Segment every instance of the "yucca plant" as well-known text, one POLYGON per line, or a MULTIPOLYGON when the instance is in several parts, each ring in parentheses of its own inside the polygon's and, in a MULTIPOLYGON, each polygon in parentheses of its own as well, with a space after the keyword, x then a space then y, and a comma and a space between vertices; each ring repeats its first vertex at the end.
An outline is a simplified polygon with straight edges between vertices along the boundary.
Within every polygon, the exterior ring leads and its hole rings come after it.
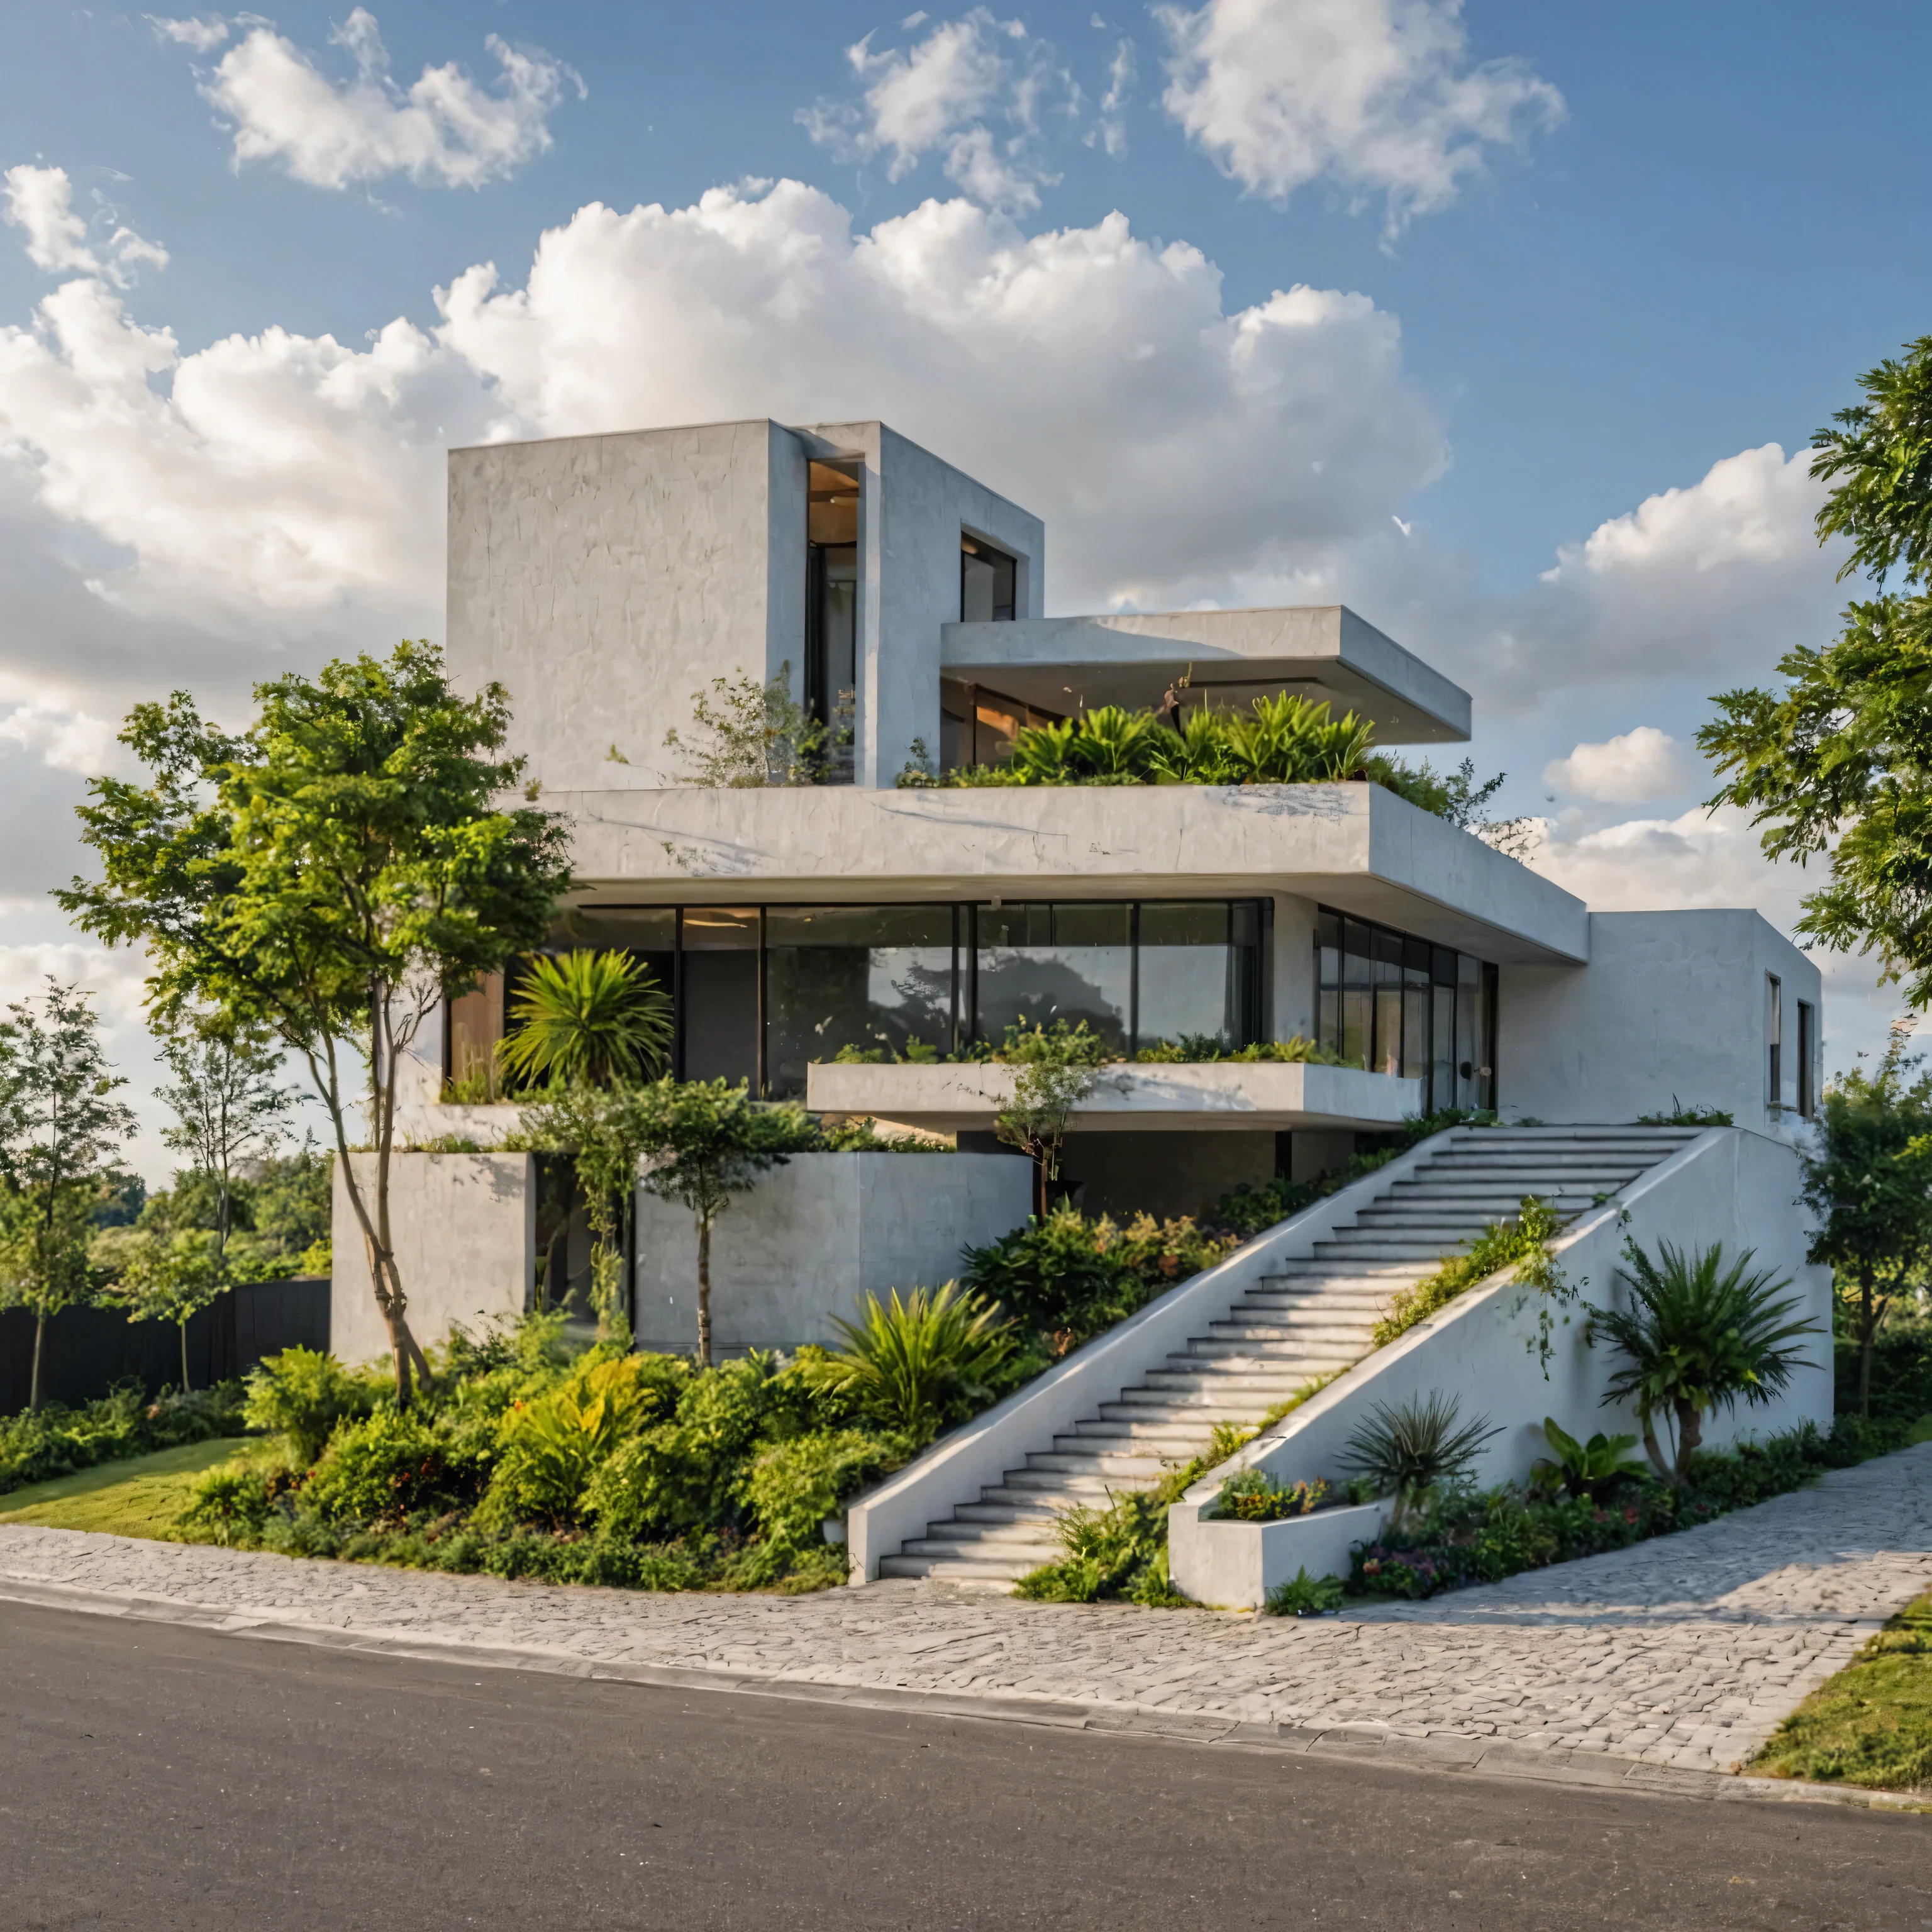
POLYGON ((536 955, 509 1006, 514 1030, 500 1049, 502 1064, 513 1074, 526 1080, 608 1084, 616 1078, 652 1076, 662 1069, 669 1054, 673 1028, 671 1000, 642 963, 626 952, 578 950, 564 956, 536 955))
POLYGON ((1624 1310, 1590 1309, 1591 1333, 1606 1337, 1627 1358, 1609 1382, 1603 1405, 1634 1400, 1646 1452, 1661 1477, 1681 1485, 1701 1441, 1704 1418, 1718 1409, 1767 1405, 1787 1387, 1795 1369, 1814 1366, 1798 1352, 1798 1338, 1822 1332, 1814 1323, 1792 1318, 1798 1305, 1795 1299, 1777 1299, 1792 1282, 1769 1269, 1750 1271, 1755 1250, 1748 1249, 1726 1270, 1722 1243, 1689 1253, 1660 1240, 1655 1262, 1633 1240, 1625 1243, 1626 1268, 1618 1270, 1631 1303, 1624 1310), (1666 1457, 1654 1425, 1660 1414, 1674 1421, 1677 1440, 1674 1458, 1666 1457))
POLYGON ((992 1380, 1013 1346, 1012 1326, 998 1307, 949 1282, 935 1291, 914 1288, 904 1300, 895 1288, 887 1305, 871 1294, 866 1295, 860 1322, 834 1320, 848 1346, 826 1360, 816 1372, 828 1387, 852 1393, 884 1422, 920 1441, 929 1440, 964 1401, 978 1406, 990 1398, 992 1380))
POLYGON ((1436 1390, 1424 1402, 1414 1401, 1395 1407, 1378 1402, 1352 1436, 1338 1461, 1342 1467, 1356 1471, 1380 1493, 1395 1498, 1388 1527, 1399 1532, 1409 1509, 1439 1486, 1466 1476, 1483 1442, 1502 1432, 1484 1416, 1458 1428, 1459 1400, 1436 1390))

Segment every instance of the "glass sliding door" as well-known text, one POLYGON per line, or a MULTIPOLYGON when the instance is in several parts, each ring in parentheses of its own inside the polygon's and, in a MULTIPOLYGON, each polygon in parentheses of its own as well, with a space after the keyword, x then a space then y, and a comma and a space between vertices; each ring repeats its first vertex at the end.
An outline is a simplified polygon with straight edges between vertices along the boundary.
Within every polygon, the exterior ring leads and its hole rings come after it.
POLYGON ((680 1076, 687 1079, 746 1081, 754 1094, 760 1090, 760 911, 755 908, 686 908, 680 916, 680 1076))
POLYGON ((810 1063, 832 1060, 842 1046, 903 1054, 915 1040, 941 1055, 953 1051, 955 1024, 955 908, 942 904, 896 907, 772 907, 766 909, 765 968, 766 1092, 773 1099, 803 1099, 810 1063))

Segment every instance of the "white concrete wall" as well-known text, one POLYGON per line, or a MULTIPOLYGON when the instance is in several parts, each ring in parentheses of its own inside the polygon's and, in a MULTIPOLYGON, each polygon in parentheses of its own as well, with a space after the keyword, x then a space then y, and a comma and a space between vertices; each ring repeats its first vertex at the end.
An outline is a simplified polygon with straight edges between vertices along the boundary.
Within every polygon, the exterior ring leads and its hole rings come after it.
MULTIPOLYGON (((472 1329, 491 1316, 517 1317, 524 1311, 534 1260, 536 1207, 532 1157, 526 1154, 443 1155, 399 1154, 391 1157, 390 1229, 412 1331, 424 1347, 445 1340, 452 1321, 472 1329)), ((376 1302, 360 1226, 350 1204, 342 1162, 335 1167, 332 1215, 332 1352, 350 1365, 388 1354, 388 1334, 376 1302)), ((374 1154, 349 1156, 373 1215, 376 1162, 374 1154)))
POLYGON ((1739 1126, 1788 1133, 1798 1130, 1795 1111, 1774 1114, 1768 1106, 1766 974, 1779 977, 1784 1008, 1784 1110, 1797 1106, 1798 1002, 1809 1002, 1815 1016, 1814 1094, 1822 1087, 1822 980, 1816 965, 1756 913, 1748 909, 1592 914, 1587 968, 1580 970, 1506 964, 1499 983, 1498 1093, 1505 1118, 1534 1117, 1552 1123, 1626 1123, 1682 1103, 1729 1111, 1739 1126))
POLYGON ((667 729, 688 726, 693 694, 719 675, 766 681, 787 660, 801 689, 804 640, 805 449, 782 425, 757 421, 504 444, 452 451, 449 457, 447 651, 454 676, 468 688, 498 679, 510 690, 515 723, 512 748, 530 754, 531 775, 549 790, 677 781, 684 767, 662 745, 667 729), (630 764, 608 761, 614 742, 630 764))
POLYGON ((877 422, 812 424, 800 434, 861 455, 864 467, 860 525, 860 684, 854 777, 859 787, 891 787, 908 760, 913 738, 922 737, 935 759, 939 750, 940 626, 959 619, 960 538, 970 533, 1016 556, 1016 613, 1037 618, 1042 610, 1046 532, 1040 520, 886 426, 877 422))
MULTIPOLYGON (((1619 1358, 1606 1342, 1587 1347, 1581 1313, 1556 1330, 1556 1350, 1546 1381, 1536 1351, 1538 1298, 1514 1285, 1510 1269, 1378 1350, 1190 1490, 1170 1514, 1171 1571, 1177 1588, 1203 1600, 1231 1604, 1229 1556, 1216 1546, 1217 1526, 1199 1516, 1226 1477, 1252 1467, 1286 1482, 1336 1477, 1347 1441, 1376 1403, 1398 1406, 1441 1392, 1456 1396, 1464 1421, 1484 1417, 1502 1430, 1480 1452, 1473 1474, 1482 1485, 1523 1479, 1548 1448, 1540 1424, 1549 1414, 1574 1436, 1638 1430, 1629 1405, 1604 1408, 1601 1398, 1619 1358)), ((1812 1367, 1798 1372, 1787 1394, 1769 1405, 1707 1418, 1704 1441, 1714 1448, 1811 1420, 1826 1428, 1833 1414, 1830 1270, 1808 1264, 1809 1224, 1799 1204, 1798 1156, 1783 1142, 1738 1128, 1709 1130, 1635 1183, 1617 1203, 1582 1218, 1554 1246, 1558 1264, 1583 1300, 1617 1306, 1624 1295, 1617 1272, 1627 1237, 1656 1258, 1660 1240, 1690 1251, 1720 1242, 1731 1258, 1754 1250, 1756 1264, 1791 1278, 1802 1316, 1819 1326, 1805 1347, 1812 1367)))
MULTIPOLYGON (((935 1153, 801 1154, 767 1173, 721 1215, 713 1232, 711 1260, 714 1346, 725 1352, 838 1342, 831 1318, 855 1318, 862 1296, 937 1285, 958 1276, 962 1247, 985 1244, 1024 1223, 1031 1208, 1032 1163, 1018 1155, 935 1153)), ((635 1326, 641 1348, 687 1353, 696 1345, 696 1232, 689 1210, 638 1190, 635 1326)))
POLYGON ((1147 896, 1289 893, 1381 921, 1489 960, 1580 962, 1588 957, 1588 915, 1582 902, 1453 825, 1371 784, 1243 787, 1056 787, 914 790, 823 788, 584 792, 545 800, 570 818, 574 868, 584 889, 634 893, 636 902, 735 904, 758 898, 860 902, 1001 892, 1013 897, 1147 896))

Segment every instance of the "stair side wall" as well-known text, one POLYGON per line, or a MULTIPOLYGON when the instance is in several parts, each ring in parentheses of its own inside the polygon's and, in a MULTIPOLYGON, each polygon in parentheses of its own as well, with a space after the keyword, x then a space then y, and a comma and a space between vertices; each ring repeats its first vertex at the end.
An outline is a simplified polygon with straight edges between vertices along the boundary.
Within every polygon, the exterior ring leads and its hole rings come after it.
POLYGON ((1234 1573, 1216 1550, 1216 1536, 1234 1527, 1201 1518, 1226 1477, 1251 1467, 1286 1482, 1336 1476, 1347 1441, 1378 1402, 1396 1406, 1440 1391, 1457 1396, 1464 1420, 1484 1415, 1502 1430, 1481 1451, 1474 1474, 1481 1485, 1522 1480, 1548 1450, 1540 1424, 1550 1414, 1574 1435, 1637 1431, 1630 1406, 1604 1406, 1604 1393, 1618 1359, 1608 1345, 1586 1346, 1582 1302, 1622 1305, 1618 1266, 1627 1236, 1655 1257, 1660 1240, 1690 1250, 1721 1241, 1728 1256, 1754 1249, 1757 1262, 1791 1277, 1802 1315, 1821 1330, 1806 1346, 1811 1367, 1798 1372, 1785 1395, 1768 1406, 1708 1418, 1705 1441, 1714 1448, 1810 1421, 1828 1428, 1833 1413, 1830 1270, 1806 1262, 1810 1222, 1798 1199, 1800 1174, 1796 1153, 1783 1142, 1738 1128, 1708 1131, 1633 1183, 1620 1202, 1584 1216, 1553 1246, 1560 1268, 1580 1294, 1555 1330, 1555 1352, 1546 1380, 1536 1351, 1538 1302, 1504 1271, 1374 1354, 1193 1488, 1170 1511, 1170 1567, 1177 1589, 1231 1607, 1258 1607, 1259 1576, 1246 1596, 1226 1594, 1234 1573))
POLYGON ((1184 1282, 946 1438, 850 1507, 847 1517, 851 1583, 876 1580, 881 1559, 1001 1480, 1007 1469, 1024 1466, 1027 1456, 1118 1396, 1228 1311, 1251 1286, 1291 1260, 1305 1258, 1383 1190, 1444 1149, 1464 1130, 1454 1130, 1425 1141, 1388 1166, 1244 1245, 1222 1262, 1184 1282))

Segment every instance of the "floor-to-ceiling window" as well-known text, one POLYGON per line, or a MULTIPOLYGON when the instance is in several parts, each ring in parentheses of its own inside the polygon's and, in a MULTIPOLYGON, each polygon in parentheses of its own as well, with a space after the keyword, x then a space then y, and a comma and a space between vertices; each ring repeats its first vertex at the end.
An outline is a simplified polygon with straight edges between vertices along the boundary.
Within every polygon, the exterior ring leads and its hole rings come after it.
POLYGON ((1318 914, 1316 936, 1318 1042, 1364 1068, 1424 1079, 1426 1104, 1432 1109, 1455 1106, 1472 1108, 1493 1106, 1496 968, 1473 957, 1402 932, 1324 908, 1318 914))
POLYGON ((1125 1053, 1168 1040, 1196 1053, 1234 1048, 1266 1037, 1265 985, 1270 902, 1172 901, 940 903, 874 906, 602 908, 573 911, 559 926, 550 950, 584 946, 635 952, 674 998, 676 1024, 674 1069, 684 1078, 744 1079, 772 1098, 802 1098, 810 1064, 832 1059, 842 1047, 906 1055, 916 1042, 949 1055, 978 1040, 998 1044, 1010 1026, 1085 1023, 1125 1053))
POLYGON ((802 667, 806 710, 827 733, 820 782, 849 784, 853 775, 853 736, 856 718, 858 615, 858 537, 860 484, 856 475, 815 460, 808 466, 806 622, 802 667))

